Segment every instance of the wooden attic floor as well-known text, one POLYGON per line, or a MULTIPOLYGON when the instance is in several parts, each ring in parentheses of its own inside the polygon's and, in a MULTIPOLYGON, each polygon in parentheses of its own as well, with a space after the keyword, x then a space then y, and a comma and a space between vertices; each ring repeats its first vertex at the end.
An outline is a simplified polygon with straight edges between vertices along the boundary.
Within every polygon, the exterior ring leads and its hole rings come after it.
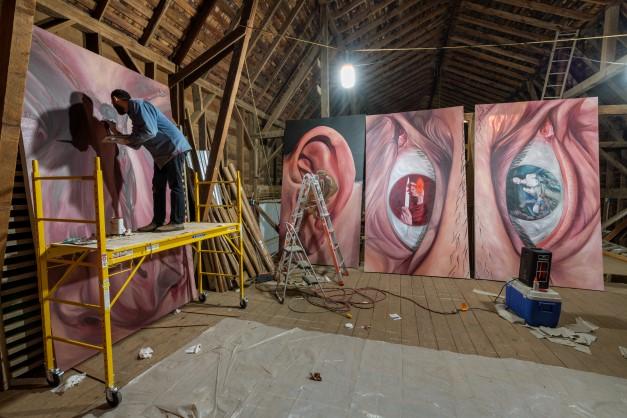
MULTIPOLYGON (((416 307, 410 302, 389 296, 372 310, 354 310, 354 329, 345 328, 346 318, 333 313, 293 313, 286 304, 279 305, 270 294, 251 289, 248 294, 250 301, 249 308, 243 311, 229 306, 237 306, 237 295, 234 291, 227 294, 211 293, 205 305, 193 303, 186 305, 178 315, 171 314, 115 345, 116 378, 121 386, 160 360, 182 347, 206 329, 228 315, 283 328, 295 327, 396 343, 491 357, 514 358, 626 378, 627 374, 627 359, 623 359, 618 350, 618 345, 627 346, 627 286, 612 284, 605 292, 559 289, 564 302, 560 324, 572 323, 577 315, 601 327, 597 332, 599 339, 591 346, 592 356, 543 340, 538 340, 520 325, 514 326, 491 313, 483 311, 473 311, 454 316, 435 315, 416 307), (151 360, 137 360, 137 352, 143 346, 151 346, 156 352, 151 360), (403 318, 398 321, 389 320, 388 313, 398 313, 403 318)), ((408 296, 435 309, 449 310, 463 301, 474 307, 490 307, 489 298, 472 293, 473 287, 497 293, 503 283, 485 281, 404 276, 385 274, 363 273, 353 270, 345 284, 352 287, 378 287, 408 296)), ((47 387, 38 382, 27 388, 0 392, 0 417, 75 416, 95 408, 105 408, 103 385, 93 378, 89 378, 62 396, 52 394, 47 387)), ((103 378, 101 357, 94 357, 75 368, 95 378, 103 378)), ((299 309, 313 308, 301 301, 294 306, 299 309)))

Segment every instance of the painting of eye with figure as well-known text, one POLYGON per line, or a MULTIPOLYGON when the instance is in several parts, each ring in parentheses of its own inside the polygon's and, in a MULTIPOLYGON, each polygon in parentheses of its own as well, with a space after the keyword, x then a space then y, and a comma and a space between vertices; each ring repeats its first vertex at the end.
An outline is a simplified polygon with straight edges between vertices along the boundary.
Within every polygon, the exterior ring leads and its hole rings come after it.
POLYGON ((508 280, 518 275, 521 247, 537 247, 552 251, 551 282, 556 286, 601 290, 603 269, 601 243, 598 123, 598 106, 596 98, 583 98, 476 106, 475 151, 475 267, 477 279, 508 280))
POLYGON ((469 278, 468 227, 467 222, 463 114, 463 107, 367 116, 366 125, 365 258, 364 271, 403 274, 469 278))
MULTIPOLYGON (((297 205, 298 195, 303 176, 308 173, 317 175, 320 181, 322 193, 324 197, 346 267, 359 267, 361 213, 362 207, 365 122, 365 116, 357 115, 314 120, 287 121, 284 138, 283 153, 283 168, 280 225, 280 241, 283 246, 286 230, 286 225, 297 205)), ((323 221, 318 214, 315 201, 312 195, 306 203, 308 209, 304 211, 299 237, 312 264, 333 265, 333 260, 323 221)))

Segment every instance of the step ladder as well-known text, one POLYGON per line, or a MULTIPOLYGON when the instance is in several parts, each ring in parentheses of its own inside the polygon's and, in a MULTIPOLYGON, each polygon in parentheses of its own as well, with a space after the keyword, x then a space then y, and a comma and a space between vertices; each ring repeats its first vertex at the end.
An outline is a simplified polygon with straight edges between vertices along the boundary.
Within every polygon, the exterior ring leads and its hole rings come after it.
POLYGON ((576 44, 576 40, 579 34, 579 30, 571 32, 562 32, 556 31, 555 39, 553 45, 545 77, 541 100, 552 99, 561 99, 565 89, 576 44))
POLYGON ((282 256, 275 274, 277 283, 275 290, 275 294, 280 304, 284 303, 288 285, 296 285, 309 286, 316 285, 324 296, 324 290, 321 283, 327 281, 326 277, 322 279, 315 271, 298 236, 298 232, 295 229, 292 224, 286 223, 286 236, 282 256), (293 276, 294 272, 300 272, 300 283, 295 283, 293 276))
MULTIPOLYGON (((288 279, 286 264, 290 260, 294 260, 294 254, 302 252, 306 258, 306 253, 298 236, 306 210, 307 211, 313 208, 312 201, 314 201, 319 216, 323 221, 324 230, 332 257, 336 275, 334 281, 341 286, 343 285, 342 276, 347 276, 348 272, 338 243, 332 221, 325 202, 321 184, 324 180, 324 175, 319 176, 314 174, 306 173, 303 178, 297 199, 297 203, 290 217, 290 221, 286 224, 288 232, 286 236, 279 266, 275 274, 278 285, 277 290, 281 285, 286 286, 288 279), (294 248, 294 243, 298 243, 300 249, 294 248), (291 237, 289 233, 292 229, 294 237, 291 237)), ((311 265, 307 257, 307 263, 311 265)), ((308 273, 304 271, 305 276, 308 273)))

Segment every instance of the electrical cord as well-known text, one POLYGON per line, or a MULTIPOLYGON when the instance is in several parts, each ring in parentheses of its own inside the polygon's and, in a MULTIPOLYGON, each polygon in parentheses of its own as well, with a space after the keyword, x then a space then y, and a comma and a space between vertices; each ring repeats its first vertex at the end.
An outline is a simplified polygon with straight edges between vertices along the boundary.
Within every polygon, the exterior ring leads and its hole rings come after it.
POLYGON ((495 298, 494 299, 493 301, 495 304, 500 297, 503 291, 508 284, 516 280, 517 280, 517 278, 513 278, 505 283, 501 288, 499 292, 495 298))

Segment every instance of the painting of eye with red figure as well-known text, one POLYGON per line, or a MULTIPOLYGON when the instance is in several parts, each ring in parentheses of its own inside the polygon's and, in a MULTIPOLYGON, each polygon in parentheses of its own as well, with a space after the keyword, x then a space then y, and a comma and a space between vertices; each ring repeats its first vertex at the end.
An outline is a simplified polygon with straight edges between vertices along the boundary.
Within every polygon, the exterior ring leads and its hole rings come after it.
POLYGON ((518 275, 521 247, 539 247, 552 252, 551 282, 556 286, 603 290, 599 173, 598 158, 598 104, 596 98, 583 98, 476 106, 475 149, 475 269, 477 278, 507 280, 518 275))
POLYGON ((366 116, 366 164, 365 229, 366 237, 364 271, 446 277, 469 277, 469 263, 463 120, 463 108, 453 108, 370 116, 366 116))
MULTIPOLYGON (((303 177, 306 173, 316 174, 335 230, 336 236, 346 267, 358 267, 360 252, 360 233, 362 208, 365 124, 365 117, 360 115, 312 120, 287 121, 284 138, 283 174, 280 222, 280 241, 283 245, 287 224, 297 204, 298 195, 303 177)), ((310 209, 305 211, 300 230, 299 237, 311 262, 315 264, 332 265, 333 260, 322 219, 318 215, 313 196, 309 196, 307 205, 310 209)))
MULTIPOLYGON (((136 150, 102 142, 111 123, 122 133, 130 133, 131 125, 127 117, 119 115, 111 105, 110 92, 117 88, 126 89, 133 97, 148 100, 167 115, 171 114, 168 87, 77 46, 44 30, 34 27, 21 124, 21 153, 28 171, 28 180, 32 180, 31 161, 37 159, 43 176, 93 175, 94 156, 100 157, 105 198, 105 218, 122 217, 126 227, 133 229, 149 223, 153 216, 152 190, 153 160, 145 149, 136 150)), ((111 312, 114 340, 119 340, 188 302, 194 295, 192 259, 190 249, 181 248, 155 255, 143 264, 111 312)), ((94 217, 94 191, 92 182, 51 181, 44 184, 42 189, 44 212, 47 217, 89 219, 94 217)), ((51 308, 53 335, 99 344, 102 337, 101 320, 97 311, 64 304, 53 303, 51 308)), ((58 288, 56 298, 99 304, 97 270, 86 267, 77 267, 68 280, 58 288)), ((58 223, 45 223, 45 233, 47 242, 58 242, 70 237, 87 237, 95 232, 93 225, 58 223)), ((60 368, 66 370, 97 352, 55 341, 55 357, 60 368)), ((126 274, 111 276, 111 294, 115 294, 125 281, 126 274)), ((50 269, 51 286, 60 278, 63 269, 50 269)))

